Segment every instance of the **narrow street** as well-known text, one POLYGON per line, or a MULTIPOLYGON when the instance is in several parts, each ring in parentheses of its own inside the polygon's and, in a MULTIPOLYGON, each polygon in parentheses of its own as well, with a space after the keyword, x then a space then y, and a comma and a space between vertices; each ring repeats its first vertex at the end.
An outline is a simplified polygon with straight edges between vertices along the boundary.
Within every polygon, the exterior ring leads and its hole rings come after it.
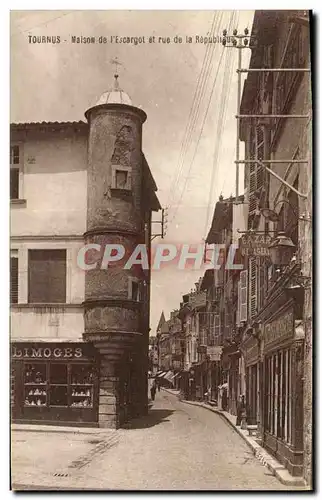
POLYGON ((281 484, 254 456, 246 444, 222 417, 203 408, 182 403, 174 395, 162 390, 157 394, 148 416, 131 422, 126 429, 121 429, 117 431, 96 429, 90 433, 85 429, 77 429, 77 433, 26 431, 12 431, 12 481, 14 489, 31 489, 36 486, 43 489, 83 489, 167 490, 287 490, 291 488, 281 484))

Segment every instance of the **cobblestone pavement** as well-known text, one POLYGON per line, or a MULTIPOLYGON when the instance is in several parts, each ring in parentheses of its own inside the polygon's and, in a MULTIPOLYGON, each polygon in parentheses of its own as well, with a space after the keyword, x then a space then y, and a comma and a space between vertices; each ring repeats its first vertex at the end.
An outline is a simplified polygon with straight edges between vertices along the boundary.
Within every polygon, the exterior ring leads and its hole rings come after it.
POLYGON ((54 432, 14 431, 12 438, 12 481, 14 489, 29 489, 34 485, 47 489, 71 489, 172 490, 289 490, 292 488, 283 485, 256 459, 244 441, 225 421, 221 416, 199 407, 184 404, 171 394, 161 391, 157 396, 148 416, 131 422, 126 429, 93 433, 89 435, 81 431, 77 434, 54 432))

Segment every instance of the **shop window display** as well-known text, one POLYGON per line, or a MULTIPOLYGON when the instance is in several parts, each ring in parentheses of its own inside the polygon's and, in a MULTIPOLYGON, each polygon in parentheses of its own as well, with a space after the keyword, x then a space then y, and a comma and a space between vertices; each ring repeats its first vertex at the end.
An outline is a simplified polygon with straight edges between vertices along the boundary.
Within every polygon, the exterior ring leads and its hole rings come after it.
POLYGON ((15 403, 15 393, 16 381, 16 377, 15 368, 13 367, 11 367, 10 387, 11 401, 11 407, 14 407, 15 403))
POLYGON ((93 408, 93 391, 94 377, 92 368, 89 364, 67 363, 34 363, 32 364, 25 364, 24 369, 24 406, 63 407, 93 408))
POLYGON ((27 406, 47 406, 47 388, 46 363, 36 364, 26 364, 24 372, 24 392, 25 396, 24 405, 27 406))
POLYGON ((93 373, 89 371, 88 365, 71 365, 71 407, 93 407, 93 373))

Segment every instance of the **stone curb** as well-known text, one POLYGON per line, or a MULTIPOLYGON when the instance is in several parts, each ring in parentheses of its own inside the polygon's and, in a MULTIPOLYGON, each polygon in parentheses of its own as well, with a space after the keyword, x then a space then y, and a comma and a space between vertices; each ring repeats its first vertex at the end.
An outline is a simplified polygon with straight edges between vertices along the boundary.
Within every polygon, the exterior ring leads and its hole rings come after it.
POLYGON ((96 427, 95 428, 83 427, 70 427, 58 426, 38 425, 34 424, 30 425, 26 424, 11 424, 11 432, 19 431, 30 432, 62 433, 85 434, 91 435, 94 434, 105 434, 109 435, 112 432, 117 432, 113 429, 100 428, 96 427))
MULTIPOLYGON (((306 487, 305 480, 301 477, 293 477, 284 466, 273 457, 262 447, 244 431, 240 428, 236 426, 228 416, 225 411, 216 409, 207 405, 205 403, 180 399, 181 402, 187 404, 202 407, 223 417, 229 424, 243 439, 252 450, 256 458, 274 474, 281 483, 287 486, 295 486, 306 487)), ((162 389, 179 398, 179 393, 165 388, 162 389)))

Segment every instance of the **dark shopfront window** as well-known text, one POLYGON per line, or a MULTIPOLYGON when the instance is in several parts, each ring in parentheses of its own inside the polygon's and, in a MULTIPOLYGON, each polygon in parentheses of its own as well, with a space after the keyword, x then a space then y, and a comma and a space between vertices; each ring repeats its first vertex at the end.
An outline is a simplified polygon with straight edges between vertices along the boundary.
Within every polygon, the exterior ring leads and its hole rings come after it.
POLYGON ((266 411, 266 430, 272 435, 283 440, 285 443, 291 443, 291 421, 292 398, 291 349, 284 349, 266 358, 265 366, 266 374, 266 402, 267 406, 266 411))
POLYGON ((93 408, 94 371, 93 366, 89 363, 80 363, 44 362, 25 362, 23 371, 24 391, 24 407, 34 406, 43 407, 64 407, 87 408, 93 408))

